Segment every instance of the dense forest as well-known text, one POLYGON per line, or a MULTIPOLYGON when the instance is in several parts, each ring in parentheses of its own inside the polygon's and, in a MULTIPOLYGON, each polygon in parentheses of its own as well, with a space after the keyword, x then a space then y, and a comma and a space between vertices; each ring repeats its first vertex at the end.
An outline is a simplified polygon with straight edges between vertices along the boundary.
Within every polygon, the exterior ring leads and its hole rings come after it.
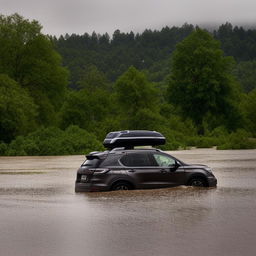
POLYGON ((106 33, 102 35, 96 33, 80 35, 75 34, 56 37, 42 34, 41 25, 36 21, 30 21, 17 14, 9 16, 0 15, 0 155, 49 155, 80 154, 103 149, 101 142, 108 131, 130 129, 147 129, 160 131, 167 137, 167 143, 162 148, 167 150, 192 147, 210 147, 215 146, 219 149, 256 148, 256 30, 233 26, 228 23, 222 25, 212 33, 189 24, 185 24, 181 27, 165 27, 160 30, 145 30, 142 34, 124 33, 117 30, 111 36, 106 33))
MULTIPOLYGON (((170 72, 170 66, 171 56, 177 44, 191 33, 195 28, 193 25, 185 24, 181 27, 166 27, 158 31, 146 29, 142 34, 126 33, 122 33, 118 30, 113 33, 112 37, 106 33, 102 35, 96 33, 80 35, 73 34, 52 38, 54 42, 56 49, 63 58, 63 63, 70 71, 70 87, 77 88, 80 80, 93 69, 97 68, 97 71, 103 72, 105 76, 110 82, 114 82, 122 74, 132 65, 137 69, 142 71, 146 74, 148 79, 153 82, 163 82, 170 72)), ((244 91, 248 92, 256 87, 255 77, 256 57, 256 30, 250 29, 246 30, 242 27, 233 26, 229 23, 225 23, 212 33, 215 39, 221 41, 221 48, 226 56, 232 56, 236 62, 233 73, 242 86, 244 91)))

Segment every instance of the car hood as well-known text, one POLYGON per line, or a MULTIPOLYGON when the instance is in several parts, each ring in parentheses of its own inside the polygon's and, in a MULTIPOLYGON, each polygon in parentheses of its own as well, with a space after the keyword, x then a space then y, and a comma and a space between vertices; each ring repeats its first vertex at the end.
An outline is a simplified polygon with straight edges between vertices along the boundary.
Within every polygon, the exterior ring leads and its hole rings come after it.
POLYGON ((210 168, 206 165, 200 164, 186 164, 184 167, 184 168, 189 169, 207 169, 210 168))

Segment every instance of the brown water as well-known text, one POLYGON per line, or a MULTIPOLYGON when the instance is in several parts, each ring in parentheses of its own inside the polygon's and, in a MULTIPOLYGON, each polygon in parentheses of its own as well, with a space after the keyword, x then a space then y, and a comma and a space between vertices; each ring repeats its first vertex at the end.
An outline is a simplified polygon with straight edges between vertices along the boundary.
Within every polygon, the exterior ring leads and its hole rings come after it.
POLYGON ((69 256, 73 255, 94 256, 151 256, 213 255, 252 256, 256 255, 255 245, 256 241, 256 150, 224 151, 218 151, 211 149, 198 149, 194 150, 170 152, 176 157, 189 163, 199 163, 206 164, 212 167, 218 180, 218 187, 215 189, 183 187, 153 190, 74 194, 74 183, 76 170, 83 160, 85 156, 47 157, 0 157, 0 256, 69 256))

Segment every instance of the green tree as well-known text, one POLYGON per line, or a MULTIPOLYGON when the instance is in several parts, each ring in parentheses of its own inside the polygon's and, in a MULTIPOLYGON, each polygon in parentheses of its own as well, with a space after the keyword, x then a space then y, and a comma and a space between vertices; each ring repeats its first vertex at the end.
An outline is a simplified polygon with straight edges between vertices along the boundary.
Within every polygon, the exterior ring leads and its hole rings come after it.
POLYGON ((235 89, 237 86, 231 74, 233 62, 231 57, 224 57, 218 41, 214 39, 208 32, 197 28, 190 35, 177 45, 172 57, 172 70, 169 87, 170 102, 179 107, 183 116, 191 118, 199 129, 199 133, 204 133, 203 122, 207 121, 211 128, 216 127, 223 123, 231 129, 235 129, 238 124, 239 117, 235 103, 237 93, 238 89, 235 89))
POLYGON ((67 83, 67 70, 61 66, 61 59, 59 55, 54 49, 53 45, 49 38, 41 33, 41 25, 36 21, 30 21, 16 14, 9 16, 5 16, 1 15, 0 18, 0 73, 4 73, 19 83, 22 87, 27 88, 30 94, 35 100, 36 104, 39 106, 38 111, 39 111, 38 120, 40 124, 51 124, 54 119, 54 113, 58 110, 62 103, 67 83))
POLYGON ((116 82, 115 85, 117 96, 120 106, 126 111, 131 114, 135 114, 138 109, 144 108, 153 109, 156 107, 158 92, 154 85, 148 81, 145 75, 132 66, 126 71, 126 72, 122 74, 116 82))
POLYGON ((60 113, 60 124, 62 128, 66 128, 70 125, 76 125, 89 131, 97 133, 104 129, 105 120, 110 117, 113 112, 113 106, 115 107, 112 97, 110 93, 106 91, 101 89, 97 89, 90 91, 85 89, 78 91, 71 91, 67 96, 64 103, 60 113))
POLYGON ((0 141, 9 142, 17 136, 17 135, 26 134, 31 131, 36 127, 35 120, 37 113, 37 108, 29 94, 26 89, 21 87, 13 80, 6 75, 0 73, 0 141))
POLYGON ((157 123, 160 117, 159 113, 158 100, 158 92, 154 85, 148 81, 143 73, 138 71, 135 67, 130 67, 125 73, 120 76, 115 85, 117 100, 125 117, 126 127, 133 129, 152 129, 152 123, 157 123), (148 118, 145 119, 145 115, 150 118, 151 122, 150 123, 148 118), (144 117, 142 121, 142 116, 144 117))

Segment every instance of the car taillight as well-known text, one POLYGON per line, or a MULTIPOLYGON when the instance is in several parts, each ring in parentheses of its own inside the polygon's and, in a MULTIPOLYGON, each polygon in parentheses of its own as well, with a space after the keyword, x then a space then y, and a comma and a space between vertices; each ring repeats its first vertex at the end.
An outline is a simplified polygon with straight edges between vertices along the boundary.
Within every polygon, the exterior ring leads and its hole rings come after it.
POLYGON ((107 173, 110 169, 106 168, 98 168, 100 169, 96 169, 94 170, 94 174, 97 174, 95 175, 99 174, 103 174, 107 173))
POLYGON ((86 182, 88 180, 88 176, 86 175, 81 175, 80 181, 82 182, 86 182))

